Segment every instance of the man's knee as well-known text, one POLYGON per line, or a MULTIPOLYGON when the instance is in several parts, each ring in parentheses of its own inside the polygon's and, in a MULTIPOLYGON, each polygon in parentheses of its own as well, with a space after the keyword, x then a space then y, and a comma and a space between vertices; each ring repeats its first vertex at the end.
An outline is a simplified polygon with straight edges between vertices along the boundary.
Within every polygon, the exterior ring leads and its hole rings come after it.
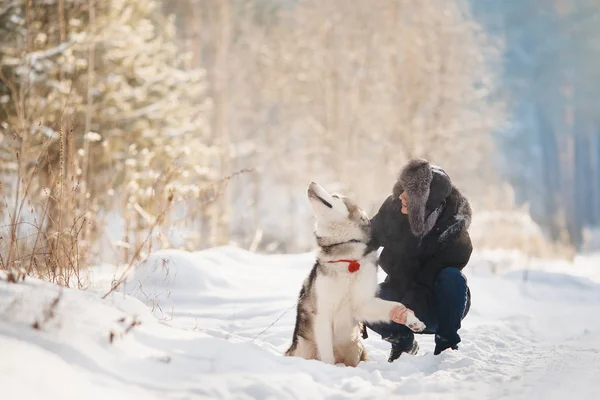
POLYGON ((438 307, 446 307, 452 304, 459 304, 463 305, 461 318, 464 318, 467 314, 471 305, 471 298, 470 291, 467 285, 467 280, 460 270, 453 268, 445 268, 440 273, 436 281, 434 289, 436 300, 438 307))
POLYGON ((459 289, 466 290, 467 283, 466 279, 459 269, 449 267, 443 269, 439 274, 436 280, 436 284, 435 285, 437 290, 459 289))

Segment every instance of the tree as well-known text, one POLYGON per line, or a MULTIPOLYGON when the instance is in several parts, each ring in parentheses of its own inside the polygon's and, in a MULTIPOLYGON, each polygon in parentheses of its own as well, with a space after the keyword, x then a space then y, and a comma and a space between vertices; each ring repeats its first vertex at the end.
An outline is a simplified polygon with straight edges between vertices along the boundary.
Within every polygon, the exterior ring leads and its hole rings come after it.
MULTIPOLYGON (((73 0, 57 0, 36 4, 23 0, 13 2, 0 12, 4 41, 0 58, 3 79, 0 88, 5 105, 1 120, 12 149, 6 157, 18 165, 10 170, 15 179, 15 187, 36 168, 28 194, 35 206, 42 202, 44 186, 52 189, 48 214, 44 228, 46 238, 56 237, 63 229, 59 221, 70 221, 79 215, 115 208, 115 200, 120 198, 130 230, 137 233, 153 222, 147 220, 159 214, 169 193, 181 199, 197 199, 206 195, 201 189, 203 185, 214 182, 217 176, 212 168, 218 167, 219 152, 209 145, 210 131, 207 121, 212 105, 206 91, 205 70, 189 67, 189 55, 179 51, 174 42, 175 28, 173 19, 156 13, 156 1, 113 0, 104 2, 73 0), (49 142, 47 156, 39 157, 45 142, 49 142)), ((12 197, 23 196, 23 191, 15 190, 12 197)))
MULTIPOLYGON (((301 228, 310 226, 310 216, 303 197, 308 181, 319 180, 329 188, 356 198, 369 212, 373 212, 388 194, 398 169, 409 157, 423 156, 445 166, 466 190, 475 193, 495 178, 488 161, 492 152, 492 132, 503 116, 502 100, 496 98, 495 63, 499 53, 471 18, 464 2, 378 0, 374 2, 338 0, 324 2, 308 0, 295 2, 256 0, 230 0, 230 33, 227 56, 229 68, 227 79, 230 142, 234 151, 231 160, 234 169, 249 167, 261 172, 232 182, 232 231, 236 239, 248 246, 257 231, 264 232, 265 247, 271 240, 281 250, 304 250, 311 244, 310 231, 301 228)), ((216 67, 218 29, 223 29, 216 1, 165 2, 175 11, 180 25, 188 28, 180 39, 195 51, 197 64, 207 68, 211 92, 218 93, 220 71, 216 67), (193 13, 203 22, 195 25, 189 21, 193 13)))
POLYGON ((499 136, 505 161, 505 174, 516 188, 519 202, 531 204, 531 212, 537 222, 541 224, 552 239, 567 241, 580 248, 583 228, 600 224, 600 205, 590 200, 598 197, 600 183, 598 165, 600 133, 598 121, 600 116, 595 105, 598 91, 598 20, 600 16, 595 2, 587 0, 556 0, 551 3, 528 0, 517 2, 472 2, 476 15, 484 22, 490 34, 502 35, 507 42, 504 60, 506 66, 503 79, 506 95, 512 98, 507 127, 499 136))

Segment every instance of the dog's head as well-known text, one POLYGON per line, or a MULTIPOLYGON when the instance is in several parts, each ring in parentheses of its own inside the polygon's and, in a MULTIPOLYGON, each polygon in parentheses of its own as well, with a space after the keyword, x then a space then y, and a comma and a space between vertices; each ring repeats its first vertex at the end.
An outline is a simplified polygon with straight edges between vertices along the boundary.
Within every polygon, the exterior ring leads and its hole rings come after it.
POLYGON ((354 202, 347 198, 327 192, 324 188, 315 182, 311 182, 308 187, 307 194, 316 220, 315 235, 326 244, 339 243, 355 240, 366 243, 369 239, 370 233, 370 221, 366 213, 357 206, 354 202))

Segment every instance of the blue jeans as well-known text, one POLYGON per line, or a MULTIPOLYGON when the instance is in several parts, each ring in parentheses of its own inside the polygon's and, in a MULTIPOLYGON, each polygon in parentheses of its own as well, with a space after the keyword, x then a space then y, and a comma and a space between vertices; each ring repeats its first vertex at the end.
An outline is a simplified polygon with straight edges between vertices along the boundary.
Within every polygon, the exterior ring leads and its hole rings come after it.
MULTIPOLYGON (((426 329, 420 333, 427 334, 436 334, 436 342, 439 336, 452 344, 460 343, 458 332, 461 326, 461 322, 467 314, 470 307, 470 295, 465 278, 459 270, 454 268, 445 268, 439 274, 435 282, 432 296, 425 293, 421 296, 413 297, 414 302, 409 302, 405 304, 412 309, 417 317, 426 325, 426 329)), ((372 330, 381 335, 383 339, 391 343, 393 348, 405 351, 411 348, 414 338, 414 334, 407 326, 392 322, 365 324, 372 330)), ((380 285, 377 296, 386 300, 402 302, 407 301, 406 297, 400 299, 394 288, 384 283, 380 285)))

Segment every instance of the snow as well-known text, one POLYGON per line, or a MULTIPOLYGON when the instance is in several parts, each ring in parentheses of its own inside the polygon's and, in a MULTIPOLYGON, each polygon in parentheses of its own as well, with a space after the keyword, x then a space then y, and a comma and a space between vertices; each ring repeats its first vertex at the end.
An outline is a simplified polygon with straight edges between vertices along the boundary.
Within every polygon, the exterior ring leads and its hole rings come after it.
POLYGON ((448 351, 433 357, 433 337, 418 336, 421 350, 417 356, 404 356, 392 365, 387 362, 388 345, 371 332, 365 343, 371 360, 355 369, 281 356, 290 342, 294 324, 296 295, 315 258, 311 253, 292 255, 257 255, 230 246, 192 253, 172 250, 159 251, 138 267, 121 291, 101 300, 115 273, 115 267, 105 265, 90 270, 91 287, 86 291, 60 288, 34 279, 11 285, 0 278, 0 394, 1 399, 162 399, 367 399, 394 398, 427 399, 592 399, 600 397, 600 256, 578 257, 573 263, 536 261, 505 253, 476 253, 466 271, 473 296, 473 305, 460 333, 463 339, 458 352, 448 351), (134 320, 142 322, 126 332, 134 320), (31 328, 36 320, 42 329, 31 328))

